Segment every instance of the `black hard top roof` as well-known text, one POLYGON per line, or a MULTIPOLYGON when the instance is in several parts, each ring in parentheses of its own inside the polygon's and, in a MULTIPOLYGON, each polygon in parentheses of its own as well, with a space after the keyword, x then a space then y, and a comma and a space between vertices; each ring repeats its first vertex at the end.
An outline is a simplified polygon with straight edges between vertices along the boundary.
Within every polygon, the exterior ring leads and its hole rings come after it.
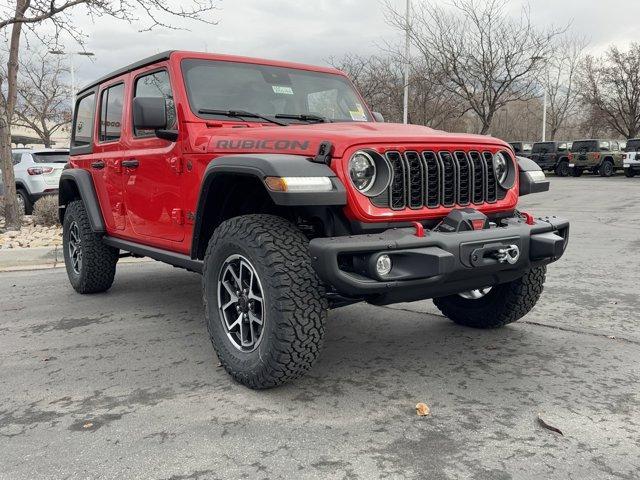
POLYGON ((176 50, 171 50, 163 52, 148 57, 116 70, 86 85, 77 92, 80 94, 110 79, 132 71, 142 67, 156 63, 160 61, 169 59, 170 55, 176 50))

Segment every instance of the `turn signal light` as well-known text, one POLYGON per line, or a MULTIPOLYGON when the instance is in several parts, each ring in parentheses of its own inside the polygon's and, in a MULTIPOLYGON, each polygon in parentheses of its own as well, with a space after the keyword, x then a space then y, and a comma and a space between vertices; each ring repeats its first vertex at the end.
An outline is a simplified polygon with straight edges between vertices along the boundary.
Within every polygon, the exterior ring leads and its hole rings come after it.
POLYGON ((264 181, 266 185, 271 191, 278 192, 325 192, 333 190, 333 185, 329 177, 266 177, 264 181))

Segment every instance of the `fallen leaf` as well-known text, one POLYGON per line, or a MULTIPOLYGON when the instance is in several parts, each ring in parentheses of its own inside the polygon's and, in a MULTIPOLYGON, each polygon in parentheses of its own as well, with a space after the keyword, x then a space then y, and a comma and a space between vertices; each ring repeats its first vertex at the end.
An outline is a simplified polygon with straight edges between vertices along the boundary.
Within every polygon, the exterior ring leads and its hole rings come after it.
POLYGON ((217 366, 218 368, 222 367, 222 363, 218 363, 217 366))
POLYGON ((491 345, 489 345, 484 348, 487 350, 496 350, 497 348, 498 347, 491 345))
POLYGON ((48 362, 50 359, 50 357, 47 357, 43 358, 44 363, 45 362, 48 362))
POLYGON ((608 336, 609 339, 616 339, 616 337, 612 335, 608 336))
POLYGON ((430 410, 428 406, 424 403, 421 402, 416 405, 416 412, 418 416, 426 416, 430 415, 430 410))
POLYGON ((88 421, 84 423, 83 426, 84 429, 88 429, 93 427, 93 423, 89 421, 88 421))
POLYGON ((552 431, 561 435, 564 436, 563 432, 561 430, 554 426, 548 423, 542 418, 541 414, 538 414, 538 423, 544 428, 548 430, 552 431))

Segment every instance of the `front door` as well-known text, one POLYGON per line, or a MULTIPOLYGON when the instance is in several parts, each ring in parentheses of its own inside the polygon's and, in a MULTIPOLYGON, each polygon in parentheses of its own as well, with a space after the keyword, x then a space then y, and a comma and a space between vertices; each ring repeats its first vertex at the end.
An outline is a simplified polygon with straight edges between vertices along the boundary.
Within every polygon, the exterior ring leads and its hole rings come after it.
MULTIPOLYGON (((183 202, 181 192, 182 184, 181 151, 178 143, 157 138, 152 131, 135 130, 132 125, 128 149, 122 161, 126 211, 127 219, 131 227, 133 236, 142 241, 156 238, 180 243, 185 237, 183 202)), ((167 105, 168 129, 176 128, 176 117, 169 72, 165 69, 154 65, 153 70, 141 73, 133 77, 131 101, 134 97, 163 97, 167 105)))

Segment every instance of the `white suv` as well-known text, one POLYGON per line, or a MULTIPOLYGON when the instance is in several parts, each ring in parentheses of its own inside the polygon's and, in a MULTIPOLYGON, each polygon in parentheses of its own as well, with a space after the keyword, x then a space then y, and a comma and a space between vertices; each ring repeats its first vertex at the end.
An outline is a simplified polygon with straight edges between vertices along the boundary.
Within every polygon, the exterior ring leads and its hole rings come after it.
POLYGON ((623 159, 623 164, 625 175, 628 177, 633 177, 637 174, 640 174, 640 138, 628 140, 625 149, 624 148, 625 153, 623 159))
POLYGON ((65 149, 14 149, 12 153, 19 206, 24 214, 30 215, 33 210, 33 204, 44 195, 57 194, 61 173, 69 159, 69 151, 65 149))

